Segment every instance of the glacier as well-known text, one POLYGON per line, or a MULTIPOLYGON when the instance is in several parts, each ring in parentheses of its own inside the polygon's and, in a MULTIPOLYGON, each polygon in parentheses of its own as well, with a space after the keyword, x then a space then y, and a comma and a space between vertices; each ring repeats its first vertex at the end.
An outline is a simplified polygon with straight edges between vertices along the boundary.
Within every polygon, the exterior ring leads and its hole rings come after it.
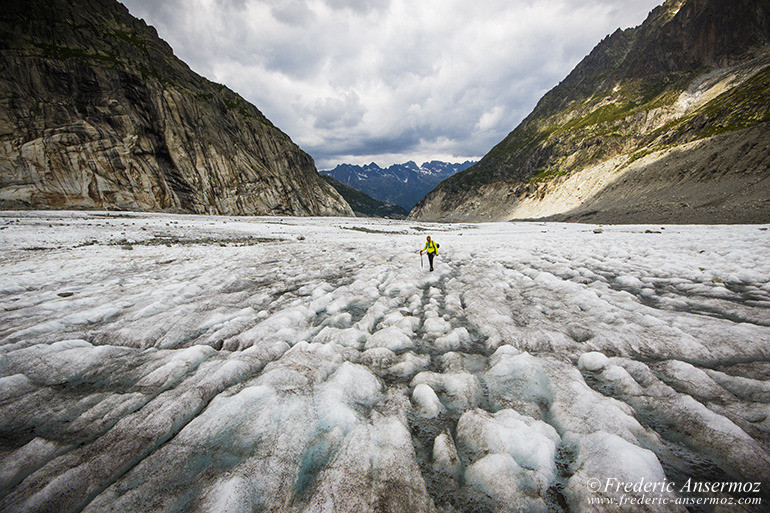
POLYGON ((739 511, 763 511, 770 497, 770 245, 767 226, 605 226, 551 223, 441 224, 353 218, 226 217, 120 212, 0 212, 0 510, 8 512, 197 511, 408 511, 412 512, 605 511, 639 511, 690 511, 698 498, 716 506, 741 503, 739 511), (441 245, 435 273, 420 265, 419 252, 428 234, 441 245), (692 490, 688 483, 759 483, 758 488, 692 490), (651 493, 624 485, 658 484, 651 493))

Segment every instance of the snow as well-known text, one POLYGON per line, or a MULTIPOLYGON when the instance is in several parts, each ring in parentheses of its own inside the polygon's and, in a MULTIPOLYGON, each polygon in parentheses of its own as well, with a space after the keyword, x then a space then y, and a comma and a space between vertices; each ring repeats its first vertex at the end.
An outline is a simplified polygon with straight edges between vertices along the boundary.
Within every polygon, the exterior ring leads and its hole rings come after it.
POLYGON ((440 373, 425 371, 416 375, 412 381, 412 386, 427 385, 437 392, 443 403, 448 409, 463 411, 481 404, 482 394, 481 384, 476 376, 467 372, 454 372, 440 373))
POLYGON ((414 387, 412 394, 412 398, 417 408, 419 414, 431 418, 436 417, 443 409, 442 404, 438 397, 430 386, 424 383, 421 383, 414 387))
POLYGON ((450 432, 447 430, 435 437, 433 444, 431 469, 454 488, 460 479, 463 471, 462 464, 450 432))
MULTIPOLYGON (((570 507, 576 511, 602 511, 601 507, 590 507, 589 496, 613 498, 618 501, 625 495, 629 495, 625 490, 626 483, 634 485, 648 483, 658 484, 667 482, 665 473, 655 454, 651 451, 635 445, 615 435, 601 431, 582 437, 566 437, 565 446, 575 453, 574 471, 567 484, 565 491, 565 497, 570 507)), ((672 502, 660 508, 630 507, 635 511, 688 511, 683 507, 672 502)), ((674 499, 675 495, 664 490, 647 496, 674 499)))
POLYGON ((408 349, 412 349, 414 345, 412 338, 397 326, 393 326, 379 330, 369 337, 365 345, 365 349, 383 347, 395 352, 401 352, 408 349))
POLYGON ((698 481, 724 479, 770 482, 770 242, 767 226, 602 226, 532 223, 438 224, 352 218, 246 218, 107 212, 0 212, 0 511, 377 511, 591 511, 591 479, 698 481), (420 266, 418 254, 428 233, 442 245, 434 273, 420 266))
MULTIPOLYGON (((501 410, 492 415, 482 410, 475 409, 466 412, 459 420, 457 428, 458 444, 471 455, 506 455, 513 459, 518 477, 516 488, 535 491, 544 498, 546 492, 556 477, 555 456, 560 437, 554 428, 546 423, 518 413, 511 409, 501 410)), ((480 486, 484 479, 477 475, 475 480, 480 486)), ((504 466, 513 466, 506 462, 504 466)))
POLYGON ((578 367, 580 370, 584 370, 592 372, 598 371, 606 367, 608 360, 606 356, 598 352, 588 352, 580 355, 578 359, 578 367))
POLYGON ((512 457, 506 454, 490 454, 469 465, 465 473, 465 479, 471 491, 477 491, 480 501, 486 498, 491 503, 491 507, 496 511, 513 512, 517 511, 548 512, 547 507, 543 499, 531 497, 537 490, 533 484, 528 482, 526 473, 515 461, 512 457))

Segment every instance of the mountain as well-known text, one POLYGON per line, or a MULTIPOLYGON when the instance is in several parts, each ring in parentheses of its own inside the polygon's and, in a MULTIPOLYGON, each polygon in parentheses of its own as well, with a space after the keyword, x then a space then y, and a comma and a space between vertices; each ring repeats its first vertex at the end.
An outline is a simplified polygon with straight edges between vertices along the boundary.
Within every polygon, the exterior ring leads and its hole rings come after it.
POLYGON ((356 216, 367 217, 376 217, 396 219, 404 219, 408 216, 408 211, 402 207, 377 200, 354 188, 344 184, 329 175, 321 174, 322 178, 336 189, 352 208, 356 216))
POLYGON ((226 87, 199 76, 177 58, 153 28, 131 16, 124 6, 113 0, 7 0, 0 16, 0 208, 105 208, 223 214, 352 215, 352 210, 337 192, 319 177, 311 157, 300 149, 255 107, 226 87))
POLYGON ((363 166, 347 164, 341 164, 331 170, 322 170, 320 174, 328 174, 344 184, 359 190, 376 199, 404 207, 408 211, 441 181, 471 166, 475 162, 451 163, 437 161, 425 162, 419 168, 413 160, 403 164, 396 164, 384 169, 373 163, 363 166))
POLYGON ((474 166, 444 181, 414 208, 411 217, 427 220, 503 220, 533 218, 603 222, 638 222, 725 223, 770 221, 770 101, 769 2, 753 0, 669 0, 652 11, 641 26, 617 31, 600 42, 561 83, 545 95, 528 117, 474 166))

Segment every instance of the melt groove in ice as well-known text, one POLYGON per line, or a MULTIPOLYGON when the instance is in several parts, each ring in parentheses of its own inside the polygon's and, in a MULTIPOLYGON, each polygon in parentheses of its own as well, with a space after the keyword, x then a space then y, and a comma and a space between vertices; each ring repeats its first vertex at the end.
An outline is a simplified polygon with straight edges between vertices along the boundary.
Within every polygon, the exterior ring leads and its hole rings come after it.
MULTIPOLYGON (((770 501, 770 240, 766 226, 605 226, 530 223, 438 224, 335 218, 241 218, 98 212, 1 212, 0 221, 0 511, 190 511, 598 511, 591 498, 619 498, 613 490, 594 491, 590 481, 761 481, 761 498, 770 501), (428 233, 441 245, 435 273, 420 265, 419 251, 428 233)), ((682 506, 638 505, 637 511, 686 511, 682 506)))

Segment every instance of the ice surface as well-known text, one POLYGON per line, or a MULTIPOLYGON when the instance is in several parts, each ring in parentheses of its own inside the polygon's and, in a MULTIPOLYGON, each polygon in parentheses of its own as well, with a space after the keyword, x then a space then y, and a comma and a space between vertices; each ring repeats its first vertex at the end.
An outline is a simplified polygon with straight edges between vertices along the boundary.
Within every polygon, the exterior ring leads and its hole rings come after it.
MULTIPOLYGON (((556 477, 555 456, 561 438, 553 427, 541 421, 522 415, 511 409, 501 410, 492 415, 482 410, 469 410, 460 418, 457 428, 457 437, 460 448, 472 460, 480 460, 491 455, 506 455, 513 459, 512 463, 506 459, 494 461, 502 463, 504 467, 514 469, 518 477, 515 488, 531 491, 543 497, 556 477)), ((483 487, 486 478, 478 474, 474 480, 476 484, 483 487)))
POLYGON ((455 480, 459 480, 462 469, 462 465, 455 445, 451 435, 448 431, 444 431, 434 439, 432 458, 433 467, 437 472, 442 473, 455 480))
MULTIPOLYGON (((638 484, 643 487, 645 483, 667 484, 666 475, 656 455, 651 451, 630 443, 622 438, 602 431, 598 431, 582 437, 565 436, 564 447, 574 454, 573 471, 565 489, 565 497, 570 508, 579 511, 602 511, 606 508, 591 506, 590 497, 612 498, 619 503, 624 496, 633 495, 633 486, 638 484), (631 484, 631 495, 625 488, 626 484, 631 484)), ((626 504, 622 511, 688 511, 682 506, 674 503, 675 495, 660 487, 658 491, 646 494, 650 498, 668 499, 672 502, 666 505, 626 504)), ((641 498, 645 493, 636 493, 641 498)))
MULTIPOLYGON (((619 493, 593 489, 593 480, 669 482, 760 481, 763 504, 742 505, 744 511, 761 511, 770 497, 770 238, 766 226, 658 226, 650 237, 645 226, 595 226, 533 223, 436 224, 364 219, 243 218, 101 212, 0 212, 0 511, 303 511, 608 511, 593 499, 620 499, 619 493), (434 273, 420 266, 418 252, 427 233, 442 245, 434 273)), ((637 511, 677 511, 677 507, 648 504, 637 511)), ((686 494, 675 491, 646 496, 676 498, 686 494)), ((735 501, 747 494, 719 494, 735 501)))
POLYGON ((578 369, 593 372, 601 370, 607 365, 608 359, 606 356, 598 352, 588 352, 580 355, 578 359, 578 369))
POLYGON ((418 414, 432 418, 437 416, 444 409, 442 404, 435 392, 430 386, 424 383, 421 383, 414 387, 412 394, 412 398, 417 408, 418 414))

